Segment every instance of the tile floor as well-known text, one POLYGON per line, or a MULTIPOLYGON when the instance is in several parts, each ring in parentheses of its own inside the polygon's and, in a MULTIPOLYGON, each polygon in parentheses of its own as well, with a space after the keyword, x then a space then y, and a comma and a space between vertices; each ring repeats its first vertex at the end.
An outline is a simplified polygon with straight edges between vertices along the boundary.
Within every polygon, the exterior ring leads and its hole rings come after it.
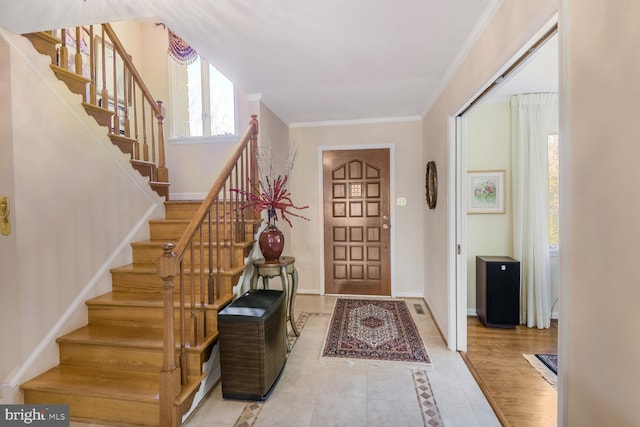
POLYGON ((500 426, 492 410, 458 354, 448 350, 423 301, 416 299, 406 299, 432 361, 432 366, 427 369, 414 369, 404 366, 320 359, 322 347, 335 297, 308 295, 298 295, 296 301, 296 319, 303 313, 310 314, 287 360, 284 372, 268 400, 261 403, 223 399, 220 384, 215 388, 185 424, 189 427, 215 427, 250 426, 261 427, 392 426, 397 427, 434 426, 500 426), (421 304, 426 314, 417 314, 413 304, 421 304))

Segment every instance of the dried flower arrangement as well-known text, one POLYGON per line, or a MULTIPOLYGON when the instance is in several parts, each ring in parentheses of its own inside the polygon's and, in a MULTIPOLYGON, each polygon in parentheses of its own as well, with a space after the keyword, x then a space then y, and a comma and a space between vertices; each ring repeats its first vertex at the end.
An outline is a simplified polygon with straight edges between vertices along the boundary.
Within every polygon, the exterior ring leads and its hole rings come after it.
MULTIPOLYGON (((300 210, 309 208, 306 206, 295 206, 291 199, 291 194, 287 188, 288 181, 295 162, 297 151, 294 146, 290 146, 288 159, 284 172, 278 173, 276 171, 275 162, 269 145, 265 153, 258 153, 258 168, 259 176, 257 193, 252 192, 239 189, 232 189, 230 190, 246 197, 247 202, 242 205, 240 209, 253 208, 257 214, 267 209, 269 223, 278 220, 278 216, 277 211, 280 210, 280 216, 292 227, 292 223, 287 215, 298 217, 308 221, 309 219, 290 210, 295 209, 300 210)), ((250 181, 250 187, 254 187, 254 183, 250 181)))

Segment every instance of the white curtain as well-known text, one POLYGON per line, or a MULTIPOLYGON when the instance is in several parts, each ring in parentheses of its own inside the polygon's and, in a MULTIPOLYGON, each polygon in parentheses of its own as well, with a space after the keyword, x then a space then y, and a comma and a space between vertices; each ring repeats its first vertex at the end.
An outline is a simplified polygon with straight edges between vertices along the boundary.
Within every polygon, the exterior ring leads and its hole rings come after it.
POLYGON ((521 262, 521 288, 520 323, 529 327, 546 328, 550 327, 551 307, 550 270, 548 236, 549 232, 548 179, 548 136, 557 126, 558 109, 557 94, 540 93, 515 95, 511 97, 512 143, 512 173, 514 257, 521 262))

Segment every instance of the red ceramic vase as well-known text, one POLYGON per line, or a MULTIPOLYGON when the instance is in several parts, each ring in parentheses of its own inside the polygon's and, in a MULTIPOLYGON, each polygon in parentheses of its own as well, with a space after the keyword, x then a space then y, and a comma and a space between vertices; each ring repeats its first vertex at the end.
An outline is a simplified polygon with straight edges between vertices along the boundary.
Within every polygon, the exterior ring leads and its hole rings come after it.
POLYGON ((260 235, 259 238, 259 246, 266 262, 277 262, 279 259, 283 251, 285 241, 283 233, 273 224, 269 223, 260 235))

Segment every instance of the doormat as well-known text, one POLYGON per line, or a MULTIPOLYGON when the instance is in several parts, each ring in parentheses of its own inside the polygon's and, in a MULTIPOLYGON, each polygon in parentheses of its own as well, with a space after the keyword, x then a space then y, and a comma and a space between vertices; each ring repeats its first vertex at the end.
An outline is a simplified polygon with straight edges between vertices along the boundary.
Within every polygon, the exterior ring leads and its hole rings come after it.
POLYGON ((523 356, 538 372, 545 380, 555 388, 557 388, 557 355, 553 354, 523 354, 523 356))
POLYGON ((431 361, 407 306, 404 301, 394 300, 344 299, 340 298, 336 300, 323 348, 322 356, 332 358, 361 359, 394 362, 404 362, 427 365, 431 366, 431 361))

